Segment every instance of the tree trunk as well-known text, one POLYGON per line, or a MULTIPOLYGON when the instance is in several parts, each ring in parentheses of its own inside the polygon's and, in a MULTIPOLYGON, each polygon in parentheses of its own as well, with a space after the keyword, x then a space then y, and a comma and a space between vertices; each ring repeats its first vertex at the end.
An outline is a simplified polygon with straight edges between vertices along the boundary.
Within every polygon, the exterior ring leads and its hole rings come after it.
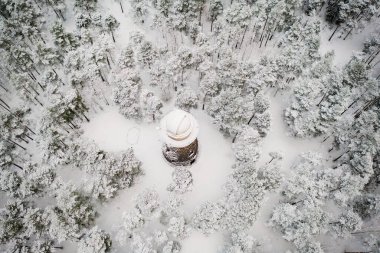
POLYGON ((58 18, 61 18, 58 13, 53 6, 52 8, 54 12, 58 18))
POLYGON ((85 112, 81 112, 82 116, 83 115, 87 122, 89 122, 90 121, 88 117, 83 113, 85 112))
POLYGON ((41 11, 42 9, 41 8, 38 4, 36 0, 33 0, 34 2, 41 11))
POLYGON ((248 29, 248 26, 246 26, 240 43, 239 49, 241 49, 242 44, 243 44, 246 33, 248 29))
POLYGON ((15 145, 16 145, 24 150, 26 150, 26 148, 15 142, 11 140, 6 140, 6 141, 15 145))
MULTIPOLYGON (((260 40, 260 44, 259 48, 263 47, 262 46, 262 44, 264 40, 265 35, 263 35, 260 40)), ((268 31, 268 33, 269 33, 269 32, 268 31)))
POLYGON ((335 162, 340 159, 343 155, 347 153, 347 151, 345 152, 336 158, 332 160, 334 161, 332 162, 335 162))
MULTIPOLYGON (((361 96, 359 97, 352 102, 341 114, 342 115, 350 108, 356 103, 360 100, 361 96)), ((362 96, 364 94, 363 92, 362 96)))
POLYGON ((43 105, 35 96, 34 98, 42 107, 43 105))
POLYGON ((31 130, 27 125, 26 127, 27 129, 34 134, 35 134, 35 132, 31 130))
POLYGON ((347 40, 346 39, 352 31, 353 29, 352 27, 343 39, 343 40, 347 40))
POLYGON ((21 166, 17 164, 12 162, 12 166, 13 165, 22 170, 23 170, 23 166, 22 168, 21 166))
POLYGON ((7 93, 8 91, 8 89, 7 89, 1 84, 0 83, 0 87, 6 91, 7 93))
POLYGON ((30 135, 24 134, 27 138, 33 141, 35 140, 29 136, 30 135))
POLYGON ((28 70, 28 74, 32 80, 36 81, 36 79, 34 75, 29 71, 28 70))
POLYGON ((2 104, 0 104, 0 106, 6 110, 10 113, 12 112, 6 107, 2 104))
POLYGON ((40 34, 39 36, 40 40, 45 44, 46 44, 46 42, 40 34))
POLYGON ((205 104, 207 95, 206 93, 203 99, 203 101, 202 110, 206 109, 205 108, 205 104))
POLYGON ((353 116, 356 118, 358 118, 364 110, 365 111, 366 111, 378 102, 380 101, 380 96, 376 97, 365 104, 365 106, 358 112, 353 116))
POLYGON ((277 28, 277 24, 276 24, 272 32, 268 32, 270 33, 268 35, 264 46, 266 47, 268 42, 273 36, 273 35, 277 28))
POLYGON ((328 41, 332 41, 331 40, 336 32, 340 26, 341 25, 337 25, 336 29, 335 29, 329 38, 328 41))
POLYGON ((327 92, 325 92, 322 98, 318 104, 315 106, 318 106, 319 107, 321 103, 322 103, 325 98, 327 94, 327 92))
POLYGON ((58 10, 59 13, 63 21, 65 21, 65 16, 64 18, 63 14, 61 10, 58 10))
POLYGON ((259 38, 260 42, 265 31, 266 26, 269 16, 270 15, 267 15, 263 28, 262 32, 260 36, 260 40, 259 38))
MULTIPOLYGON (((370 230, 366 231, 361 231, 353 232, 350 234, 354 234, 369 233, 380 232, 380 230, 370 230)), ((349 253, 348 251, 347 253, 349 253)))
POLYGON ((5 101, 0 98, 0 102, 2 102, 6 107, 10 109, 10 107, 5 101))
POLYGON ((199 11, 199 26, 201 26, 202 25, 201 20, 202 16, 203 6, 199 11))
POLYGON ((34 67, 32 67, 37 74, 40 75, 39 71, 35 68, 37 67, 32 66, 34 67))
POLYGON ((253 119, 255 114, 253 114, 249 120, 247 124, 248 126, 252 120, 253 119))
POLYGON ((372 62, 377 56, 380 52, 380 51, 378 51, 367 64, 370 65, 372 62))
POLYGON ((100 68, 99 71, 99 75, 102 81, 105 82, 105 80, 102 74, 100 68))
POLYGON ((121 1, 119 1, 120 7, 123 14, 124 12, 123 7, 121 1))
POLYGON ((111 69, 110 61, 109 60, 108 56, 106 56, 106 60, 109 68, 111 69))
POLYGON ((233 142, 234 144, 237 137, 238 133, 236 133, 232 140, 232 144, 233 142))
POLYGON ((26 143, 30 143, 29 142, 20 136, 15 137, 26 143))
POLYGON ((114 44, 116 42, 115 39, 114 35, 112 30, 110 31, 111 33, 114 44))
POLYGON ((44 87, 40 84, 41 83, 37 81, 37 83, 40 87, 42 90, 43 91, 45 91, 44 87))
POLYGON ((30 86, 31 89, 38 95, 40 95, 39 91, 38 93, 37 91, 34 87, 30 86))

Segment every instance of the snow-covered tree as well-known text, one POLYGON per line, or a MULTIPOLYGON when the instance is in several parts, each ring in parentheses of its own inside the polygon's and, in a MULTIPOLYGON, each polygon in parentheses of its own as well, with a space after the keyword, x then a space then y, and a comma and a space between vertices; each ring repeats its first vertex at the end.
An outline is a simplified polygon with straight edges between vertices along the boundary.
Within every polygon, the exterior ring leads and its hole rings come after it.
POLYGON ((379 195, 371 194, 363 194, 354 198, 352 206, 353 206, 353 210, 358 214, 359 214, 362 219, 367 219, 375 216, 380 213, 380 197, 379 195))
POLYGON ((80 192, 72 185, 59 185, 55 193, 57 204, 56 206, 49 207, 48 211, 49 227, 49 235, 61 242, 70 238, 78 238, 80 234, 79 233, 81 229, 90 225, 95 220, 96 213, 90 201, 90 198, 84 195, 80 192))
POLYGON ((198 97, 194 90, 188 87, 183 87, 185 88, 180 87, 177 93, 175 104, 178 107, 184 110, 188 111, 192 108, 197 108, 198 104, 198 97))
POLYGON ((77 253, 104 253, 111 252, 111 250, 112 242, 109 234, 95 226, 90 230, 88 232, 79 242, 77 253))
POLYGON ((144 0, 134 0, 130 2, 132 3, 131 4, 133 16, 136 20, 142 23, 146 22, 145 21, 146 15, 148 14, 148 10, 149 6, 148 5, 148 1, 144 0))
POLYGON ((88 12, 92 12, 96 10, 97 6, 97 0, 75 0, 75 4, 74 6, 76 11, 79 12, 83 11, 88 12))
POLYGON ((34 196, 41 196, 47 192, 54 181, 56 177, 56 173, 53 168, 47 165, 43 165, 31 164, 30 163, 25 165, 23 170, 20 174, 22 181, 21 181, 18 189, 14 193, 18 194, 18 197, 23 198, 34 196))
POLYGON ((261 152, 260 141, 261 143, 261 138, 259 134, 256 130, 249 126, 244 126, 242 131, 241 132, 237 137, 235 143, 233 144, 233 148, 236 159, 240 162, 250 162, 254 163, 259 159, 261 152))
POLYGON ((181 216, 177 217, 174 217, 170 218, 169 222, 168 231, 170 234, 176 238, 181 239, 185 238, 188 234, 190 229, 185 218, 181 216))
POLYGON ((147 90, 143 90, 141 93, 141 113, 144 120, 148 122, 153 122, 161 118, 162 114, 161 108, 162 110, 163 105, 160 99, 155 96, 153 92, 147 90))
POLYGON ((260 244, 251 236, 246 233, 247 232, 239 231, 241 232, 232 233, 230 236, 230 241, 225 245, 223 250, 219 252, 222 253, 238 253, 236 252, 243 253, 256 253, 260 252, 259 248, 260 244))
POLYGON ((210 29, 212 33, 213 28, 213 24, 216 20, 223 12, 223 5, 221 1, 219 0, 211 0, 209 4, 208 11, 209 9, 208 17, 211 23, 211 27, 210 29))
POLYGON ((133 48, 131 45, 128 45, 127 47, 122 50, 120 56, 118 60, 118 66, 123 69, 124 68, 133 68, 135 65, 134 53, 133 48))
POLYGON ((131 247, 131 252, 134 253, 138 253, 142 252, 147 253, 156 253, 154 242, 153 238, 150 236, 145 235, 147 234, 141 233, 137 233, 139 234, 135 234, 132 238, 131 247))
MULTIPOLYGON (((272 225, 278 227, 283 234, 283 236, 286 240, 294 242, 296 247, 303 252, 303 247, 309 247, 308 245, 314 238, 316 236, 325 231, 328 222, 328 218, 323 210, 313 202, 306 201, 301 205, 294 205, 287 203, 279 204, 274 210, 270 221, 272 225)), ((321 250, 319 251, 307 251, 310 252, 322 252, 321 250)))
POLYGON ((143 41, 138 49, 136 53, 138 62, 144 66, 146 66, 150 68, 154 61, 157 56, 157 53, 155 48, 154 48, 152 43, 148 41, 143 41))
POLYGON ((216 124, 222 132, 230 136, 234 136, 241 132, 242 127, 247 124, 251 116, 251 113, 254 109, 254 104, 252 100, 247 97, 241 96, 239 89, 235 88, 227 88, 229 89, 222 90, 219 95, 212 98, 209 105, 206 108, 206 109, 214 119, 216 124))
POLYGON ((78 42, 74 36, 73 34, 65 32, 62 23, 57 22, 52 26, 51 30, 54 40, 54 42, 59 48, 65 52, 73 50, 78 47, 78 42))
POLYGON ((326 14, 325 18, 329 22, 337 26, 329 39, 330 41, 337 31, 339 27, 341 29, 345 40, 350 33, 355 29, 362 29, 374 16, 378 15, 378 9, 380 5, 377 1, 346 1, 340 0, 338 1, 327 1, 326 14))
POLYGON ((83 145, 77 145, 80 147, 74 153, 75 163, 90 175, 86 183, 85 189, 91 193, 93 197, 103 200, 109 199, 115 196, 119 190, 129 187, 133 184, 135 178, 140 172, 141 162, 136 158, 134 153, 131 148, 119 153, 106 152, 100 149, 93 143, 91 144, 83 145))
POLYGON ((120 25, 120 23, 111 15, 108 16, 104 19, 106 29, 110 32, 112 36, 113 42, 117 42, 115 41, 114 32, 120 25))
POLYGON ((208 234, 217 231, 221 228, 223 219, 225 215, 226 211, 224 206, 219 203, 207 202, 203 204, 202 204, 194 214, 191 220, 192 220, 192 226, 196 229, 200 229, 203 233, 208 234))
POLYGON ((191 172, 186 168, 184 167, 177 167, 179 168, 175 168, 172 174, 173 181, 167 188, 168 191, 172 191, 178 193, 184 193, 191 190, 192 184, 193 181, 191 172))
POLYGON ((128 118, 133 118, 137 119, 141 117, 141 110, 139 104, 141 89, 142 82, 140 78, 136 72, 130 72, 126 75, 122 75, 115 80, 114 85, 115 85, 113 99, 116 104, 119 105, 119 110, 122 114, 128 118))
POLYGON ((140 228, 144 225, 145 221, 139 209, 135 208, 128 212, 124 212, 122 216, 122 222, 119 228, 116 238, 117 241, 122 245, 126 244, 127 240, 131 238, 135 230, 140 228))
POLYGON ((337 217, 336 221, 329 222, 329 224, 334 235, 341 237, 347 237, 351 235, 351 233, 361 228, 362 222, 362 220, 358 214, 350 210, 347 210, 338 217, 337 217))
POLYGON ((179 242, 175 241, 168 241, 165 245, 162 250, 162 253, 180 253, 181 249, 181 246, 179 242))
POLYGON ((183 204, 183 199, 182 199, 177 195, 171 195, 168 200, 164 202, 161 206, 160 215, 159 219, 161 224, 166 225, 170 224, 169 223, 170 218, 175 217, 179 217, 183 216, 183 210, 182 212, 181 207, 183 204))
POLYGON ((148 189, 146 189, 138 195, 135 200, 137 210, 138 209, 145 216, 149 216, 153 214, 153 212, 155 212, 159 206, 159 197, 158 193, 154 190, 148 189))

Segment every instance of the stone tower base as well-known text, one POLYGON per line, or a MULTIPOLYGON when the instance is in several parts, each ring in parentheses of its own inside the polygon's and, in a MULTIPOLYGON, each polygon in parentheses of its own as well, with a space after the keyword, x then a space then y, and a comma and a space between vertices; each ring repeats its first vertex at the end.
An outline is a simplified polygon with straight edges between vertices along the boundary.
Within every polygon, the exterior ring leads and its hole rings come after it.
POLYGON ((185 166, 190 165, 195 162, 197 156, 198 148, 198 141, 196 138, 191 144, 185 147, 171 147, 167 145, 163 145, 163 154, 167 161, 177 166, 185 166))

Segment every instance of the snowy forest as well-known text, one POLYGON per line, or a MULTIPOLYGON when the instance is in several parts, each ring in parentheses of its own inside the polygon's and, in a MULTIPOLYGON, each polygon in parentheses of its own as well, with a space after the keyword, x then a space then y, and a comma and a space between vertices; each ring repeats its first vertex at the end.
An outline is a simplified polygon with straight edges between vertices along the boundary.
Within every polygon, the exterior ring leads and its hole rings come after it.
POLYGON ((122 253, 329 253, 380 252, 380 0, 0 0, 0 253, 122 253), (189 112, 199 123, 199 150, 195 162, 187 166, 175 166, 164 159, 159 120, 176 108, 189 112))

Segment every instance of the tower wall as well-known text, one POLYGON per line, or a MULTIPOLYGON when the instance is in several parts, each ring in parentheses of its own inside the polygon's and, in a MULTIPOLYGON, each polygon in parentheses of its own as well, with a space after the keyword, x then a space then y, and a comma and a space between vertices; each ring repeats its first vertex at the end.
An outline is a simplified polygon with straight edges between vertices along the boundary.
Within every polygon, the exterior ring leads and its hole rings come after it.
POLYGON ((173 164, 174 165, 181 165, 183 166, 190 165, 195 162, 197 156, 198 148, 198 141, 196 138, 192 143, 187 146, 183 147, 172 147, 166 144, 163 147, 163 154, 167 161, 173 164))

